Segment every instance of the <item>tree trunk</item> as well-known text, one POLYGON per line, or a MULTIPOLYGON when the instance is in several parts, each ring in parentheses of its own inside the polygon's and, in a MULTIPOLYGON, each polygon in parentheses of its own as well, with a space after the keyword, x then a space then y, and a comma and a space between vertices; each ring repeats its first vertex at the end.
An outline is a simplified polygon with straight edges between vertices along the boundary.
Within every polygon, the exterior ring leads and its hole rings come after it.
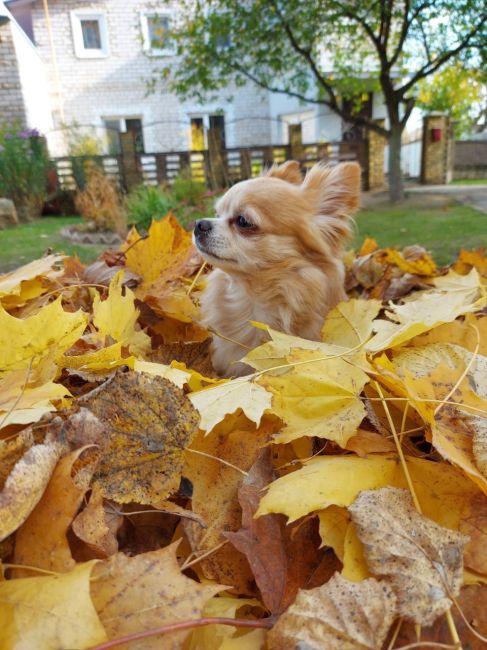
POLYGON ((391 126, 391 133, 389 139, 389 152, 388 171, 389 195, 391 202, 399 202, 404 200, 404 194, 403 177, 401 167, 401 145, 402 129, 400 124, 395 124, 391 126))

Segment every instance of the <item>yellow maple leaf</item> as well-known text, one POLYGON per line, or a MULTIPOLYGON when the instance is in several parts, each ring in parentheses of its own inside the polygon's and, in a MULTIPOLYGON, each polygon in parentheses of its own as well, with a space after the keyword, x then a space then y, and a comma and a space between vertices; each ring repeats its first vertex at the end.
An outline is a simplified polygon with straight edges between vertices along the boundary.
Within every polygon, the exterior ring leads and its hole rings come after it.
POLYGON ((341 303, 330 312, 327 316, 321 332, 322 340, 327 343, 332 344, 346 348, 353 348, 367 342, 372 333, 373 322, 380 310, 382 305, 381 301, 372 299, 368 300, 352 299, 341 303))
POLYGON ((88 373, 106 373, 120 366, 126 365, 131 368, 134 368, 135 357, 131 356, 127 357, 122 357, 122 343, 118 342, 107 347, 80 355, 64 355, 58 362, 59 366, 65 368, 76 369, 88 373))
MULTIPOLYGON (((291 522, 311 512, 319 511, 332 505, 346 507, 352 503, 360 491, 379 488, 389 485, 403 488, 407 486, 402 467, 397 458, 386 455, 376 455, 369 458, 361 458, 353 456, 322 456, 306 462, 302 468, 280 478, 271 484, 267 493, 261 500, 256 516, 277 512, 287 515, 291 522)), ((480 494, 479 488, 453 466, 412 457, 405 457, 408 467, 423 513, 437 523, 452 529, 458 529, 461 514, 469 501, 480 494)))
POLYGON ((409 273, 417 275, 429 276, 433 275, 437 271, 437 267, 430 254, 425 251, 418 257, 416 259, 412 260, 405 259, 402 253, 397 250, 388 248, 380 252, 379 260, 388 263, 396 265, 399 268, 406 273, 409 273))
POLYGON ((176 367, 170 366, 163 364, 152 362, 137 360, 134 361, 133 369, 137 372, 141 372, 156 376, 162 377, 170 381, 180 388, 189 382, 191 376, 190 373, 176 367))
POLYGON ((47 356, 54 350, 56 360, 81 337, 87 324, 88 316, 80 310, 71 314, 63 310, 60 297, 28 318, 20 319, 10 315, 0 306, 0 371, 24 369, 37 366, 41 358, 47 356))
POLYGON ((187 384, 192 392, 196 392, 212 386, 222 384, 227 382, 227 379, 219 379, 207 377, 195 370, 187 367, 185 363, 174 360, 170 363, 170 367, 181 371, 185 373, 187 377, 187 384))
POLYGON ((37 297, 47 291, 48 287, 46 280, 52 280, 63 274, 63 270, 57 270, 52 267, 65 258, 61 255, 49 255, 45 257, 29 263, 15 270, 0 276, 0 301, 6 309, 9 309, 23 304, 29 300, 37 297))
POLYGON ((475 267, 482 276, 487 276, 487 259, 485 255, 485 249, 481 248, 475 251, 466 250, 462 248, 460 251, 458 258, 453 266, 453 268, 457 273, 464 274, 468 273, 472 267, 475 267))
POLYGON ((36 650, 51 650, 55 648, 83 648, 106 641, 107 636, 90 597, 90 576, 96 560, 77 565, 71 572, 54 576, 26 578, 0 582, 0 626, 2 630, 0 649, 5 650, 13 648, 36 648, 36 650))
POLYGON ((152 222, 146 239, 142 240, 135 228, 129 233, 126 241, 121 247, 126 253, 126 266, 142 277, 143 281, 140 290, 143 294, 156 279, 163 277, 167 281, 174 279, 182 275, 182 270, 187 263, 192 253, 192 235, 181 227, 174 216, 170 212, 164 219, 152 222))
POLYGON ((267 372, 255 380, 273 394, 272 411, 286 423, 285 429, 274 437, 275 442, 286 443, 303 436, 317 436, 333 440, 344 448, 348 440, 353 436, 366 413, 365 408, 359 396, 364 386, 369 380, 368 376, 359 368, 340 357, 323 357, 320 350, 302 350, 296 349, 288 356, 289 370, 283 373, 281 369, 275 373, 267 372))
POLYGON ((265 411, 271 407, 272 396, 265 388, 254 382, 253 379, 238 378, 188 395, 190 400, 201 416, 199 427, 208 433, 220 422, 224 419, 227 414, 231 414, 241 408, 244 414, 258 426, 265 411))
POLYGON ((375 251, 379 248, 378 244, 375 239, 366 237, 358 253, 358 256, 364 256, 369 254, 375 251))
POLYGON ((366 345, 367 351, 376 352, 398 346, 423 333, 443 323, 454 321, 458 316, 481 309, 487 303, 485 291, 482 286, 477 271, 473 269, 467 276, 460 276, 453 272, 445 276, 434 279, 435 289, 415 293, 412 297, 404 298, 404 305, 393 305, 391 309, 387 314, 390 320, 374 320, 375 335, 366 345))
POLYGON ((135 296, 129 288, 125 287, 125 295, 122 295, 123 277, 123 271, 119 271, 114 277, 110 283, 108 297, 102 302, 98 291, 95 295, 93 303, 93 323, 103 338, 108 337, 129 347, 130 351, 137 355, 142 355, 150 349, 151 345, 150 337, 142 331, 134 329, 140 312, 134 306, 135 296))
POLYGON ((52 402, 72 395, 63 385, 50 381, 38 386, 30 386, 25 384, 25 371, 15 371, 0 378, 0 429, 11 424, 25 424, 38 421, 44 414, 57 410, 52 402))

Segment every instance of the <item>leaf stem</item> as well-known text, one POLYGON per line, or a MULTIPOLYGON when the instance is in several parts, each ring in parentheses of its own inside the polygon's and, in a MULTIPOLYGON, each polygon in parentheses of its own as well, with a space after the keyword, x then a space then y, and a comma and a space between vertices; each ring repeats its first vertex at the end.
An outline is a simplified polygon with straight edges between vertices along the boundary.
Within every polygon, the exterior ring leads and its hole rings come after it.
POLYGON ((120 637, 89 648, 88 650, 105 650, 144 638, 152 637, 179 630, 184 630, 214 624, 224 625, 254 629, 259 628, 270 629, 274 623, 274 619, 270 618, 256 620, 227 618, 223 617, 207 617, 205 618, 184 621, 170 624, 156 628, 120 637))
POLYGON ((414 504, 417 511, 422 515, 422 510, 417 497, 407 465, 397 431, 388 406, 381 388, 378 382, 374 382, 378 393, 380 396, 387 419, 392 432, 401 463, 409 489, 411 493, 414 504))

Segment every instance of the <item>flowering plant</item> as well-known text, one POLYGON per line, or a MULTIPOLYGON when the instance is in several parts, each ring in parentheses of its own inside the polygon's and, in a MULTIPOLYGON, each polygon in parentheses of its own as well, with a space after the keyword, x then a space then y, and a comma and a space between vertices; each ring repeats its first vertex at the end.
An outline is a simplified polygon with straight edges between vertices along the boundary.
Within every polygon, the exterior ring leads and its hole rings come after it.
POLYGON ((19 218, 22 222, 29 221, 38 216, 47 197, 47 175, 49 164, 48 151, 44 140, 36 129, 21 129, 12 128, 0 132, 0 196, 12 199, 16 207, 19 218))

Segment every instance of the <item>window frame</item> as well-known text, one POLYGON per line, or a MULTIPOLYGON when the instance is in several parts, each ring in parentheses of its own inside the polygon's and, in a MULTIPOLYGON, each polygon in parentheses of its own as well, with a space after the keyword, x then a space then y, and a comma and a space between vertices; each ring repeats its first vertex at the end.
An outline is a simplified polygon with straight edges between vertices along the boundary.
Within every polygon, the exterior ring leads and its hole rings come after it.
POLYGON ((176 56, 176 48, 174 43, 167 47, 163 48, 155 48, 151 46, 149 35, 149 19, 154 17, 167 18, 169 28, 171 27, 172 19, 172 14, 168 11, 142 11, 140 15, 142 38, 143 49, 148 55, 155 56, 176 56))
POLYGON ((70 12, 75 56, 81 59, 96 59, 108 57, 110 53, 109 49, 108 28, 106 13, 102 11, 90 9, 77 9, 70 12), (101 48, 86 48, 84 44, 82 25, 82 20, 92 20, 97 21, 99 25, 101 48))

